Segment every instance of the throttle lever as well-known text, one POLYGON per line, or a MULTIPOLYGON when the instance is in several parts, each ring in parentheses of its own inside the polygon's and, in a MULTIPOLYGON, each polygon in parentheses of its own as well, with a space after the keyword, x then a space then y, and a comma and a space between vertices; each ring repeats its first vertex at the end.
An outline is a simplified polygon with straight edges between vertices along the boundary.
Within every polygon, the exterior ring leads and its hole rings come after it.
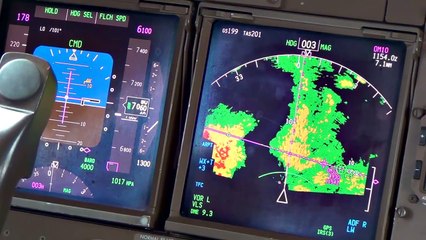
POLYGON ((0 202, 0 228, 3 227, 17 183, 22 178, 26 178, 31 175, 35 160, 38 146, 41 135, 48 121, 55 98, 56 94, 57 82, 50 65, 45 61, 32 55, 23 53, 5 53, 0 60, 0 202))

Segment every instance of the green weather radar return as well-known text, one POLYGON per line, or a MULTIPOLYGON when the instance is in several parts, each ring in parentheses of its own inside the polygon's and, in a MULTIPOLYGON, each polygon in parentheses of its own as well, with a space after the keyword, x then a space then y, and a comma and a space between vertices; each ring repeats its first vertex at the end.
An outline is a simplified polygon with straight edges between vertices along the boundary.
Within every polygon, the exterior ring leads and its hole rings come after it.
MULTIPOLYGON (((212 160, 214 160, 213 171, 218 176, 232 179, 236 171, 246 166, 247 154, 245 150, 248 143, 268 148, 271 155, 275 157, 283 170, 284 187, 290 191, 354 195, 365 195, 367 180, 371 160, 378 158, 378 154, 372 152, 366 156, 359 156, 358 158, 344 159, 345 148, 337 137, 341 127, 352 119, 339 109, 339 105, 349 105, 348 101, 343 101, 337 90, 342 91, 354 91, 362 85, 374 88, 367 80, 353 71, 337 63, 323 58, 302 54, 282 54, 254 60, 235 68, 214 81, 212 85, 220 86, 221 79, 230 74, 235 74, 236 82, 243 81, 244 76, 238 71, 250 64, 258 66, 258 62, 268 62, 272 67, 290 75, 293 82, 292 91, 292 100, 288 104, 290 114, 286 118, 286 122, 281 125, 280 129, 270 141, 268 145, 245 138, 248 134, 256 129, 260 120, 255 119, 254 114, 247 111, 232 111, 233 107, 222 103, 209 110, 206 118, 203 138, 213 142, 212 160), (318 86, 317 82, 321 76, 326 76, 333 81, 325 86, 318 86)), ((391 111, 391 107, 381 93, 376 89, 380 105, 387 107, 391 111)), ((263 174, 261 178, 271 174, 263 174)))

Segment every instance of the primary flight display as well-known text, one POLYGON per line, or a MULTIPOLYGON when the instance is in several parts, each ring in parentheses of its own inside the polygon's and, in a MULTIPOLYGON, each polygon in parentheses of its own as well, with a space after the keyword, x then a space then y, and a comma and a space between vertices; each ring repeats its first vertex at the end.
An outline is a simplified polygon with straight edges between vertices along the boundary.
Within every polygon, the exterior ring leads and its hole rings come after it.
POLYGON ((140 225, 149 225, 149 217, 140 222, 128 220, 127 216, 141 217, 142 213, 155 214, 158 210, 153 210, 154 198, 158 195, 156 186, 159 182, 156 171, 163 158, 157 161, 162 142, 161 132, 164 125, 163 113, 168 110, 167 97, 174 85, 170 77, 176 70, 172 68, 178 36, 179 17, 173 15, 155 14, 141 12, 121 11, 87 7, 81 8, 73 5, 39 4, 28 1, 14 1, 9 7, 9 15, 4 23, 7 27, 5 50, 31 53, 49 62, 58 80, 58 89, 53 110, 46 128, 42 136, 33 173, 28 179, 22 179, 18 185, 18 194, 20 199, 35 200, 28 206, 49 211, 52 209, 46 202, 60 205, 55 211, 130 223, 140 225), (102 215, 99 211, 120 213, 120 219, 102 215), (75 214, 75 209, 70 206, 96 210, 96 214, 87 210, 75 214))

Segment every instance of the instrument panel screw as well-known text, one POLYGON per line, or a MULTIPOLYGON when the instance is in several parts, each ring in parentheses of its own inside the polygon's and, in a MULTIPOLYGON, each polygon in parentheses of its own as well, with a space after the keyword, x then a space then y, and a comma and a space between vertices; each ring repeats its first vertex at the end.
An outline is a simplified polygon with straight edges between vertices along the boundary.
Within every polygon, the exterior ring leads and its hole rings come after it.
POLYGON ((3 231, 3 236, 5 237, 9 237, 10 235, 10 230, 7 229, 3 231))
POLYGON ((403 218, 407 216, 407 212, 406 208, 402 207, 397 207, 396 209, 396 213, 398 217, 403 218))
POLYGON ((408 197, 408 201, 411 203, 418 203, 419 202, 419 198, 414 194, 412 194, 408 197))
POLYGON ((421 108, 414 108, 412 112, 413 117, 417 119, 421 119, 425 114, 425 109, 421 108))

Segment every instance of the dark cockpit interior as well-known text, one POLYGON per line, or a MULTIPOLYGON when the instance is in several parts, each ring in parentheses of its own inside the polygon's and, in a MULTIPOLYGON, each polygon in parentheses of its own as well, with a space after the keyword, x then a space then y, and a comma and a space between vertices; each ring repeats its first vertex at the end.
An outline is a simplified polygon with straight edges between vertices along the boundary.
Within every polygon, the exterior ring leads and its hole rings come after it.
POLYGON ((426 46, 424 42, 426 2, 418 0, 339 1, 335 0, 196 0, 0 0, 0 91, 0 215, 0 240, 19 240, 162 240, 206 239, 242 240, 251 239, 382 240, 426 240, 426 128, 426 46))

